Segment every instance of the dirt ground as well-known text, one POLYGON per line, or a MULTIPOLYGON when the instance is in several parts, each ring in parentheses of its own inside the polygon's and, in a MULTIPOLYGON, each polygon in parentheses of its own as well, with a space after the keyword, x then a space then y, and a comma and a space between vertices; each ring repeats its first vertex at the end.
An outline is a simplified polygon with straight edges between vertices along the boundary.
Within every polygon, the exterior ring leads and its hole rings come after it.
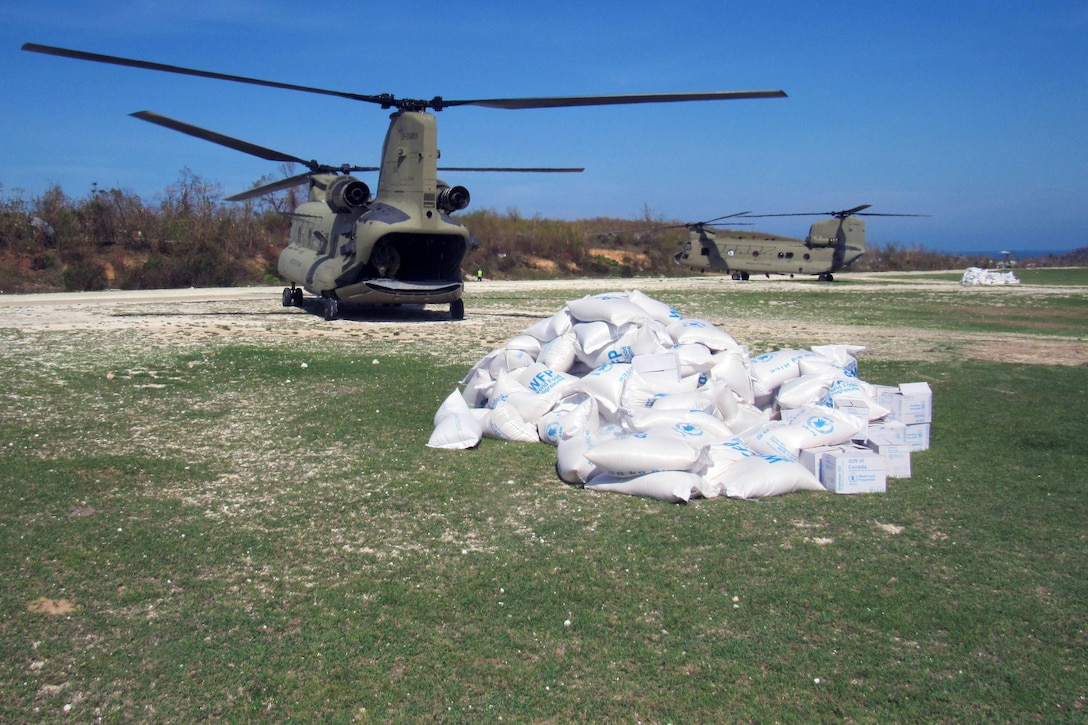
MULTIPOLYGON (((163 344, 196 336, 229 336, 240 341, 282 338, 352 338, 364 331, 370 340, 422 340, 451 349, 496 346, 559 309, 555 296, 530 304, 535 290, 565 293, 570 300, 592 292, 638 288, 652 297, 664 290, 719 289, 730 281, 715 277, 614 280, 485 281, 487 295, 474 295, 473 283, 466 284, 466 320, 451 324, 446 306, 346 313, 343 318, 327 323, 315 311, 281 307, 281 287, 266 287, 0 295, 0 328, 25 332, 119 330, 137 330, 163 344)), ((949 347, 947 331, 920 328, 850 327, 832 321, 798 324, 795 332, 816 344, 845 343, 866 345, 866 357, 881 359, 932 359, 950 356, 1023 363, 1074 365, 1088 364, 1088 344, 1082 339, 1042 335, 957 333, 955 346, 949 347)), ((876 273, 854 273, 850 280, 867 285, 861 292, 948 291, 958 284, 922 278, 915 282, 901 274, 890 277, 876 273)), ((773 339, 783 333, 782 313, 739 320, 712 320, 740 342, 773 339)), ((1046 287, 1010 286, 993 289, 1003 299, 999 308, 1015 305, 1017 296, 1054 294, 1046 287)), ((744 289, 756 290, 789 283, 780 280, 750 280, 744 289)), ((1069 288, 1060 288, 1060 293, 1069 295, 1069 288)))

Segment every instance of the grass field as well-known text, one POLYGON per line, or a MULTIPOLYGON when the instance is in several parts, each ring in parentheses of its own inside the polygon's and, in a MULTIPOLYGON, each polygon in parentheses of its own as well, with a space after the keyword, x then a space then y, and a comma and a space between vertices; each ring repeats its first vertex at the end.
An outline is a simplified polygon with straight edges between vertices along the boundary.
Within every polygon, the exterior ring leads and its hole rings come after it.
MULTIPOLYGON (((159 342, 131 330, 0 330, 4 406, 0 411, 0 718, 3 722, 258 721, 393 722, 1084 722, 1088 715, 1087 365, 1008 364, 960 356, 959 339, 974 333, 1082 345, 1088 335, 1084 276, 1040 281, 1018 296, 905 286, 876 294, 862 283, 794 284, 719 294, 679 287, 654 294, 688 315, 720 322, 759 316, 772 322, 752 348, 804 343, 806 324, 829 318, 867 330, 891 326, 929 331, 941 355, 861 359, 861 377, 875 384, 927 380, 935 390, 932 448, 914 457, 912 479, 892 480, 885 495, 796 494, 757 501, 697 500, 684 506, 572 488, 556 478, 554 447, 485 440, 477 451, 449 452, 425 448, 436 406, 494 341, 267 335, 247 340, 227 334, 159 342)), ((525 327, 575 296, 561 288, 524 298, 473 288, 468 314, 521 308, 525 327)))

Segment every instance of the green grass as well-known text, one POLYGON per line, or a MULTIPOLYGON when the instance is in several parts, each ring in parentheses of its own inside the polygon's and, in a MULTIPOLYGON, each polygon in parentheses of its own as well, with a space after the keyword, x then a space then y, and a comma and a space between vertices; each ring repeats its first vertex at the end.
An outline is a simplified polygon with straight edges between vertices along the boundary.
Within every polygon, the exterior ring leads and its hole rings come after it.
MULTIPOLYGON (((850 497, 806 493, 749 502, 718 499, 679 506, 568 487, 554 474, 554 448, 486 440, 473 452, 426 449, 436 407, 468 368, 412 348, 317 339, 268 344, 190 343, 186 350, 151 348, 129 333, 3 333, 0 359, 7 379, 0 419, 0 721, 79 721, 127 721, 566 722, 856 721, 869 722, 1084 721, 1088 694, 1088 548, 1084 536, 1088 368, 968 362, 862 361, 861 376, 874 383, 929 380, 935 392, 932 449, 914 457, 914 477, 890 482, 888 494, 850 497), (38 600, 67 600, 75 609, 58 617, 32 610, 38 600)), ((687 314, 729 318, 735 296, 660 294, 687 314)), ((909 318, 926 299, 912 294, 907 311, 870 297, 878 319, 909 318)), ((838 287, 795 298, 842 301, 838 287)))

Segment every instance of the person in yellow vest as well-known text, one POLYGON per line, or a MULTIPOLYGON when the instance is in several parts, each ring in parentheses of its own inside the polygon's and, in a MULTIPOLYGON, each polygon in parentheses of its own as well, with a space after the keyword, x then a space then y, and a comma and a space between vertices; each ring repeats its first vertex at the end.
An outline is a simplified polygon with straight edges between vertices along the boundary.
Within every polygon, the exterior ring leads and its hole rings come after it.
POLYGON ((482 281, 483 277, 483 273, 482 268, 478 268, 476 274, 476 278, 478 282, 482 281))

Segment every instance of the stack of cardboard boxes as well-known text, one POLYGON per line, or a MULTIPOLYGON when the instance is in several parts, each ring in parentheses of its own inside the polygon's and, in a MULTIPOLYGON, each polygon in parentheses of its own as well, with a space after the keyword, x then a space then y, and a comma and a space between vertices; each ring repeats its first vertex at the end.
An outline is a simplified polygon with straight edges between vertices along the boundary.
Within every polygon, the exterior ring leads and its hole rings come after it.
POLYGON ((927 382, 917 382, 891 386, 877 386, 877 403, 889 409, 890 413, 878 422, 868 422, 868 409, 862 402, 844 401, 836 407, 867 422, 851 444, 801 450, 799 461, 811 471, 830 492, 846 494, 886 492, 888 478, 909 478, 911 474, 911 453, 929 449, 932 414, 932 392, 927 382))

